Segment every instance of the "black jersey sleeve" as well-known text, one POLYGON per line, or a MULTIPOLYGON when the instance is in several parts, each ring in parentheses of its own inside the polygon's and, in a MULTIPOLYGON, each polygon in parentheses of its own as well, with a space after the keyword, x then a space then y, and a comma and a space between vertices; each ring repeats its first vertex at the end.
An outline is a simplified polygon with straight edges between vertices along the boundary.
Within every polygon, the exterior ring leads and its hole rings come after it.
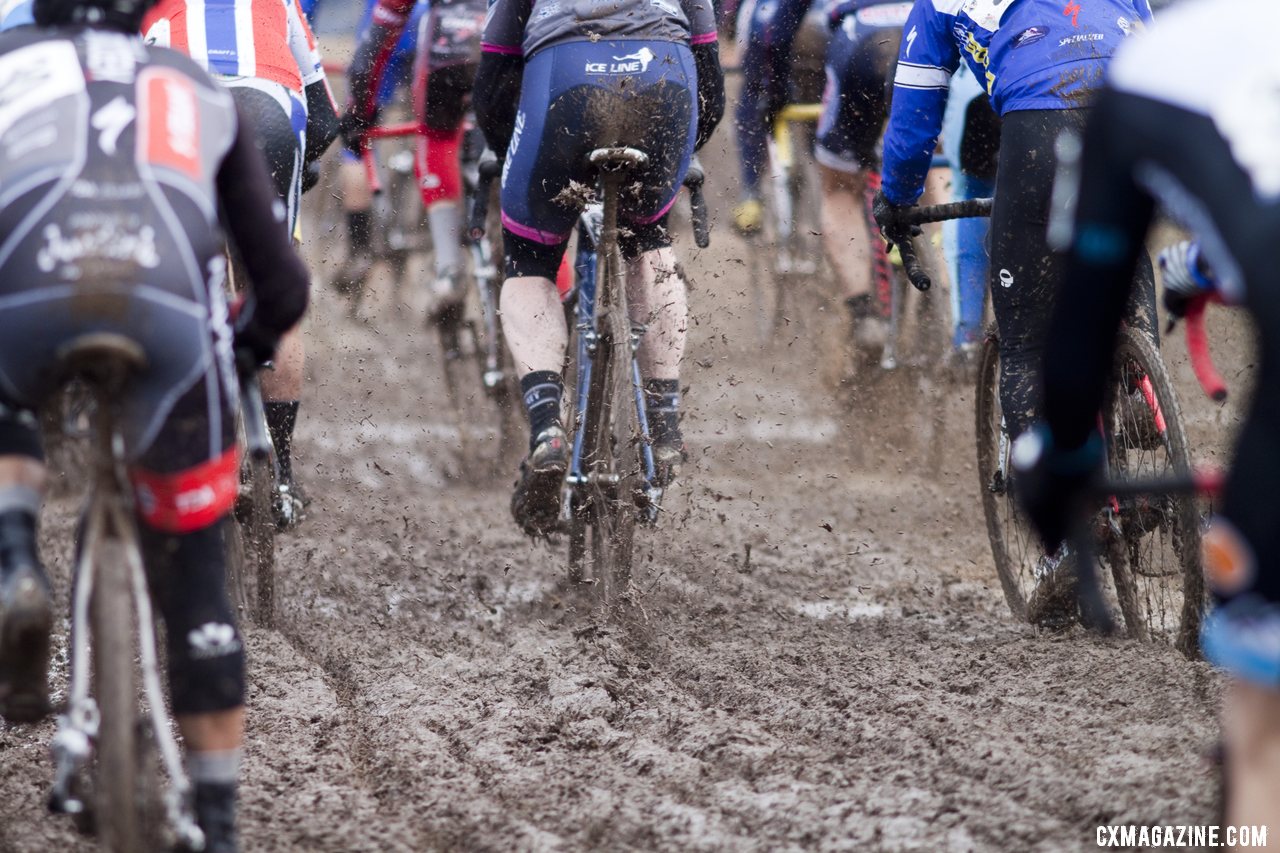
POLYGON ((1044 414, 1060 447, 1068 450, 1082 445, 1096 425, 1117 336, 1132 285, 1135 269, 1154 211, 1154 200, 1136 179, 1143 136, 1141 121, 1144 112, 1140 97, 1107 89, 1098 97, 1085 132, 1080 162, 1078 199, 1067 257, 1067 271, 1051 318, 1044 356, 1044 414))
POLYGON ((255 300, 255 323, 276 334, 284 334, 300 320, 307 306, 309 291, 309 275, 303 263, 294 250, 285 215, 263 156, 255 144, 252 128, 241 119, 237 124, 236 136, 217 173, 217 187, 224 224, 248 272, 255 300))
POLYGON ((698 123, 695 147, 700 150, 709 140, 723 117, 725 106, 725 95, 724 76, 720 62, 717 42, 711 42, 692 45, 697 77, 698 114, 698 123))
POLYGON ((472 103, 478 124, 490 148, 500 157, 505 157, 514 129, 520 98, 524 65, 524 59, 518 55, 486 51, 482 53, 472 93, 472 103))

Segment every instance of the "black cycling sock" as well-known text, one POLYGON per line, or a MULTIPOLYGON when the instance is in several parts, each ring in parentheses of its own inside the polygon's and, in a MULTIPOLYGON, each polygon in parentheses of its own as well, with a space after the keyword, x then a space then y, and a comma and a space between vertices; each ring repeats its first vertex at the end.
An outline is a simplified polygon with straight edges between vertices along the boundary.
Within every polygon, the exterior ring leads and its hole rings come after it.
POLYGON ((552 425, 559 422, 563 388, 561 376, 556 371, 532 371, 521 378, 522 393, 529 419, 531 436, 531 449, 538 435, 552 425))
POLYGON ((352 252, 358 252, 367 251, 371 244, 371 210, 359 210, 357 211, 348 211, 347 215, 349 242, 352 252))
POLYGON ((679 407, 681 395, 679 379, 648 379, 645 384, 646 409, 651 437, 655 444, 678 444, 681 439, 679 407))
POLYGON ((871 293, 847 297, 844 301, 853 322, 868 318, 881 316, 880 306, 871 293))
POLYGON ((276 453, 282 483, 292 483, 291 448, 291 441, 296 424, 299 407, 299 400, 283 402, 270 401, 264 404, 267 424, 276 453))

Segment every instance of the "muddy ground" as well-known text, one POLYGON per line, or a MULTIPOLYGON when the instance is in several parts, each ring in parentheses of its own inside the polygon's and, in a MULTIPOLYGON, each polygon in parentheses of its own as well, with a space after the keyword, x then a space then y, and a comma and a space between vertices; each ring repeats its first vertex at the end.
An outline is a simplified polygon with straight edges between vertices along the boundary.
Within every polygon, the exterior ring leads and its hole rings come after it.
MULTIPOLYGON (((460 470, 433 339, 424 333, 418 289, 396 290, 384 279, 355 322, 325 285, 339 254, 340 235, 311 232, 318 284, 310 328, 310 385, 300 430, 297 467, 314 500, 308 524, 282 541, 279 630, 248 629, 251 675, 242 826, 245 849, 313 851, 678 849, 1069 850, 1093 847, 1098 823, 1212 823, 1215 788, 1202 754, 1214 741, 1220 679, 1168 649, 1083 635, 1040 633, 1010 618, 991 564, 974 475, 970 390, 950 386, 941 397, 947 428, 930 439, 913 379, 894 380, 873 417, 854 417, 825 383, 801 316, 768 348, 754 341, 740 244, 721 219, 711 250, 683 249, 693 285, 686 428, 693 459, 659 529, 642 537, 636 615, 601 625, 563 585, 566 551, 523 539, 508 517, 510 472, 498 479, 460 470)), ((50 725, 0 731, 0 851, 87 850, 65 821, 45 814, 50 725)), ((1203 401, 1180 367, 1180 386, 1199 456, 1220 455, 1234 414, 1203 401)), ((59 503, 45 532, 52 569, 66 578, 70 509, 59 503)), ((712 155, 710 190, 722 215, 731 203, 728 159, 712 155)), ((1236 329, 1225 326, 1224 365, 1236 381, 1247 364, 1236 329)))

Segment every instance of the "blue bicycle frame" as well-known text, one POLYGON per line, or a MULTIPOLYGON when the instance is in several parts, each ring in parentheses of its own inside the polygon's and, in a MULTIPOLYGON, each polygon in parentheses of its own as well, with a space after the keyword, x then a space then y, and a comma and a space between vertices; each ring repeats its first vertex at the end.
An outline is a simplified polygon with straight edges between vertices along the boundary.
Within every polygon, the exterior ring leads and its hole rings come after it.
MULTIPOLYGON (((578 509, 574 505, 575 487, 588 481, 587 473, 584 469, 583 448, 588 396, 598 336, 596 321, 597 273, 597 249, 602 230, 603 206, 595 203, 587 206, 580 217, 578 230, 579 238, 575 269, 577 278, 575 312, 575 326, 578 332, 574 431, 572 452, 562 507, 562 517, 568 518, 578 509)), ((634 402, 640 434, 640 446, 647 500, 642 519, 650 523, 656 520, 662 489, 656 485, 656 473, 640 368, 636 355, 644 326, 631 321, 630 368, 634 402)))

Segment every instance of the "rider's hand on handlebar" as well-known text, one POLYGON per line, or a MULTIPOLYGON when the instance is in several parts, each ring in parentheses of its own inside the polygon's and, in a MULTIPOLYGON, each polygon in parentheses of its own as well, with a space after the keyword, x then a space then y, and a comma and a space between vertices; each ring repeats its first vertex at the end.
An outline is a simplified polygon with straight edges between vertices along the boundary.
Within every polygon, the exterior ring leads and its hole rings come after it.
POLYGON ((1184 240, 1166 247, 1158 256, 1158 262, 1163 276, 1165 305, 1171 316, 1183 318, 1192 304, 1197 300, 1213 294, 1217 291, 1217 282, 1212 272, 1204 262, 1197 243, 1184 240))
POLYGON ((1097 432, 1092 432, 1083 446, 1072 450, 1065 450, 1057 446, 1047 424, 1037 423, 1021 435, 1014 444, 1011 459, 1014 472, 1013 488, 1025 515, 1040 535, 1048 552, 1054 552, 1069 533, 1081 495, 1102 466, 1104 459, 1101 437, 1097 432))
POLYGON ((339 132, 342 138, 344 147, 354 155, 358 157, 362 155, 367 142, 366 137, 367 131, 377 123, 377 112, 376 108, 371 115, 361 115, 353 108, 348 108, 339 119, 339 132))
POLYGON ((280 335, 254 322, 252 318, 242 315, 234 326, 233 350, 237 372, 243 377, 252 376, 273 360, 280 341, 280 335))
POLYGON ((903 212, 910 209, 911 205, 900 205, 890 201, 882 191, 877 191, 872 204, 872 214, 884 238, 892 244, 901 242, 912 237, 919 236, 922 232, 920 227, 915 225, 907 226, 900 225, 900 217, 903 212))

